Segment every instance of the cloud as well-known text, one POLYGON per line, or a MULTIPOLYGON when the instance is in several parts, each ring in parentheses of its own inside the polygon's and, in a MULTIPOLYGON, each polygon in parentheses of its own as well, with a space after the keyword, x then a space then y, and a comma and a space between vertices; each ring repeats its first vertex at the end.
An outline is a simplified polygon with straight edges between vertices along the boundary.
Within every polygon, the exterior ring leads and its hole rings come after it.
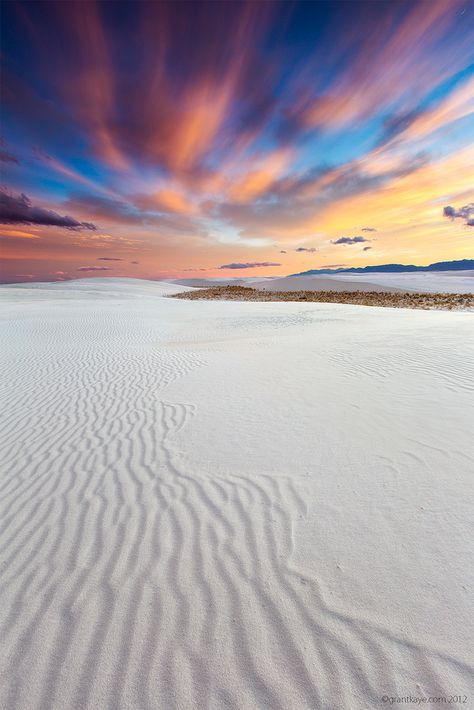
POLYGON ((474 203, 470 203, 457 209, 451 206, 445 206, 443 210, 443 215, 453 221, 458 218, 464 220, 467 226, 474 226, 474 203))
POLYGON ((385 120, 382 134, 377 144, 380 146, 391 141, 399 135, 407 131, 416 121, 422 113, 422 112, 414 110, 404 113, 398 114, 391 116, 385 120))
POLYGON ((214 205, 213 216, 222 220, 239 229, 240 237, 250 237, 256 234, 286 239, 289 234, 294 235, 299 228, 299 240, 305 239, 309 229, 314 230, 315 221, 319 219, 321 213, 331 205, 358 195, 374 192, 389 184, 418 171, 428 163, 428 156, 423 153, 384 161, 384 156, 370 152, 358 159, 332 168, 313 168, 304 173, 278 180, 257 200, 246 204, 224 201, 214 205))
POLYGON ((3 162, 10 163, 19 164, 19 160, 12 154, 7 151, 0 149, 0 161, 3 162))
POLYGON ((84 272, 105 271, 111 270, 111 267, 99 266, 84 266, 80 267, 77 267, 76 271, 84 272))
POLYGON ((353 237, 342 237, 336 240, 332 240, 331 243, 334 244, 350 245, 360 243, 371 241, 362 236, 357 236, 353 237))
MULTIPOLYGON (((390 242, 395 224, 422 231, 417 197, 397 201, 394 192, 398 179, 421 169, 429 132, 466 117, 474 94, 464 81, 474 7, 460 9, 445 0, 407 3, 348 3, 342 18, 336 4, 300 3, 248 3, 193 3, 193 12, 183 15, 178 3, 138 3, 132 19, 124 12, 111 19, 107 3, 52 3, 44 14, 27 2, 21 13, 7 7, 12 37, 28 37, 29 52, 24 54, 21 42, 7 45, 9 71, 3 92, 8 112, 5 135, 15 137, 10 148, 22 158, 22 167, 5 165, 15 176, 15 189, 29 194, 68 194, 68 203, 44 202, 60 215, 64 212, 101 225, 100 229, 126 235, 110 246, 93 231, 78 232, 71 247, 85 246, 85 262, 94 261, 90 250, 124 254, 126 263, 135 252, 156 270, 163 254, 164 262, 174 268, 197 236, 218 253, 211 261, 218 265, 223 242, 261 248, 266 238, 270 250, 238 253, 242 260, 278 252, 278 245, 285 243, 288 255, 307 239, 319 241, 318 230, 331 235, 356 231, 365 236, 375 228, 355 225, 380 223, 390 242), (379 190, 379 194, 356 213, 347 207, 349 198, 379 190), (27 146, 37 144, 41 165, 26 158, 27 146), (28 186, 42 181, 41 193, 28 186), (392 213, 384 222, 384 203, 392 213), (385 143, 374 144, 383 132, 385 143), (449 102, 438 98, 449 91, 449 102), (392 216, 404 212, 399 222, 392 216)), ((464 122, 451 142, 436 139, 435 154, 453 151, 465 139, 464 122)), ((469 200, 444 179, 455 205, 469 200)), ((422 192, 442 210, 432 182, 422 192)), ((315 251, 301 246, 298 252, 311 256, 315 251)))
POLYGON ((294 250, 297 252, 303 252, 314 253, 318 251, 317 248, 311 247, 310 248, 304 247, 298 247, 294 250))
POLYGON ((160 213, 150 209, 152 203, 135 202, 135 197, 131 197, 129 201, 104 197, 93 194, 73 194, 66 204, 70 210, 85 211, 104 222, 116 223, 127 225, 145 226, 150 225, 158 227, 162 230, 161 234, 168 233, 172 235, 177 232, 188 235, 203 236, 207 235, 206 229, 194 218, 187 214, 173 213, 160 213))
POLYGON ((123 261, 123 259, 122 258, 112 257, 97 257, 97 260, 104 261, 123 261))
POLYGON ((3 137, 0 137, 0 162, 13 163, 19 165, 19 160, 11 153, 4 149, 6 144, 6 143, 3 137))
POLYGON ((32 205, 30 199, 23 193, 15 195, 9 193, 4 189, 0 189, 0 223, 7 224, 35 224, 39 225, 60 227, 75 231, 84 230, 97 230, 96 226, 88 222, 80 222, 74 218, 67 215, 63 216, 53 211, 40 207, 36 207, 32 205))
POLYGON ((341 268, 347 265, 345 263, 341 263, 339 264, 334 264, 324 265, 320 268, 341 268))
POLYGON ((281 263, 267 262, 248 262, 246 263, 235 263, 225 264, 218 267, 220 269, 245 269, 259 267, 268 267, 281 266, 281 263))
POLYGON ((141 262, 137 261, 131 261, 130 263, 134 265, 137 265, 141 262))
POLYGON ((363 248, 363 251, 366 251, 372 249, 372 247, 368 246, 367 246, 363 248))

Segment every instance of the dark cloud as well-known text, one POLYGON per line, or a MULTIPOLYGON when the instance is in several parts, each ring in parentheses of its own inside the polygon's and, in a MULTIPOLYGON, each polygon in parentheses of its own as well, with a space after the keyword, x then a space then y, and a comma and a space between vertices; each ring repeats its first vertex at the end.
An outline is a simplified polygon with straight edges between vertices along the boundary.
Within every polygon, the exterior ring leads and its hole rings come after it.
POLYGON ((130 263, 134 265, 137 265, 141 262, 135 261, 131 261, 130 263))
POLYGON ((454 220, 458 218, 464 220, 467 226, 474 226, 474 203, 470 203, 457 209, 451 206, 445 206, 443 210, 443 215, 449 219, 454 220))
POLYGON ((235 263, 225 264, 218 267, 220 269, 245 269, 257 267, 266 267, 281 266, 281 263, 267 262, 249 262, 247 263, 235 263))
POLYGON ((349 245, 372 241, 362 236, 348 237, 343 236, 336 240, 332 240, 331 244, 336 244, 349 245))
POLYGON ((105 271, 111 270, 111 267, 99 266, 84 266, 80 267, 77 267, 76 271, 84 272, 105 271))
POLYGON ((378 231, 374 228, 369 227, 365 227, 361 229, 361 231, 366 232, 374 232, 378 231))
POLYGON ((88 222, 80 222, 74 218, 67 215, 63 216, 53 211, 40 207, 36 207, 32 205, 30 199, 23 193, 16 195, 8 193, 5 189, 0 189, 0 223, 5 224, 31 224, 60 227, 75 231, 84 230, 97 230, 96 226, 88 222))
POLYGON ((123 261, 123 259, 122 258, 112 257, 97 257, 97 260, 104 261, 123 261))
POLYGON ((341 268, 346 266, 345 262, 340 264, 335 264, 323 265, 322 268, 341 268))
POLYGON ((312 247, 308 248, 306 247, 299 247, 294 250, 297 252, 303 252, 314 253, 318 251, 316 248, 312 247))
POLYGON ((372 249, 372 247, 368 246, 367 246, 363 248, 363 251, 366 251, 372 249))
POLYGON ((284 250, 281 250, 280 252, 281 254, 285 254, 288 252, 284 250))

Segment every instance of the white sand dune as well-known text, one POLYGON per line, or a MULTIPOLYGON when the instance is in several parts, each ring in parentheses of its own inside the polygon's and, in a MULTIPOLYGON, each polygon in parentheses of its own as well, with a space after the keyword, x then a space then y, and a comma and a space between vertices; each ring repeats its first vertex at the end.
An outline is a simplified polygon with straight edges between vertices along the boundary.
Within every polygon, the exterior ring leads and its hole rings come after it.
POLYGON ((352 288, 360 279, 374 287, 388 287, 399 290, 427 293, 474 293, 474 270, 467 271, 423 272, 356 274, 341 274, 329 277, 352 288))
POLYGON ((2 582, 0 590, 1 708, 7 710, 172 710, 177 709, 365 710, 390 706, 382 696, 474 696, 471 647, 473 624, 471 540, 474 396, 474 317, 471 313, 397 310, 329 304, 189 301, 162 298, 177 286, 115 279, 0 288, 2 370, 0 532, 2 582))
POLYGON ((401 289, 382 283, 377 284, 368 282, 365 278, 358 279, 354 277, 346 279, 340 279, 336 276, 315 275, 313 276, 289 276, 280 278, 260 280, 245 284, 254 288, 263 289, 270 291, 282 291, 284 292, 306 290, 315 291, 359 291, 396 292, 401 289))
POLYGON ((260 278, 212 279, 185 279, 175 280, 171 283, 196 288, 207 288, 215 286, 238 285, 271 291, 283 291, 283 292, 304 290, 323 291, 331 290, 336 291, 364 291, 395 292, 401 289, 388 285, 370 283, 356 277, 340 281, 336 276, 314 275, 308 276, 291 276, 260 278))
POLYGON ((309 275, 305 276, 289 276, 262 278, 253 277, 229 279, 208 279, 202 278, 173 280, 173 284, 181 284, 191 287, 206 288, 210 286, 231 284, 247 286, 272 291, 289 291, 308 290, 321 291, 325 290, 342 291, 414 292, 429 293, 474 293, 474 271, 448 271, 444 272, 381 273, 309 275))

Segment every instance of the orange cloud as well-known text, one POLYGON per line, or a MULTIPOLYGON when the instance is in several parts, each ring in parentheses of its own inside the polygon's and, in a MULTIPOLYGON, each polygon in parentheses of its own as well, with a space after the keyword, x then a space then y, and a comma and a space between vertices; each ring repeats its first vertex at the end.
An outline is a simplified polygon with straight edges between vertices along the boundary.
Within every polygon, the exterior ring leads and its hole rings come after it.
POLYGON ((293 153, 286 149, 275 152, 260 160, 257 168, 249 171, 233 183, 227 193, 228 198, 237 202, 246 202, 256 198, 268 189, 276 180, 282 176, 289 165, 293 157, 293 153))
POLYGON ((31 233, 29 232, 25 232, 21 230, 10 229, 0 228, 0 236, 11 237, 23 238, 32 239, 38 239, 40 238, 38 234, 31 233))
POLYGON ((134 201, 138 204, 146 209, 152 209, 169 212, 174 212, 184 214, 190 214, 194 212, 196 208, 182 193, 172 189, 165 189, 159 191, 153 195, 140 197, 134 201))
POLYGON ((471 114, 474 113, 474 77, 454 91, 436 108, 429 112, 420 115, 409 127, 404 135, 410 139, 421 138, 430 134, 437 130, 471 114))

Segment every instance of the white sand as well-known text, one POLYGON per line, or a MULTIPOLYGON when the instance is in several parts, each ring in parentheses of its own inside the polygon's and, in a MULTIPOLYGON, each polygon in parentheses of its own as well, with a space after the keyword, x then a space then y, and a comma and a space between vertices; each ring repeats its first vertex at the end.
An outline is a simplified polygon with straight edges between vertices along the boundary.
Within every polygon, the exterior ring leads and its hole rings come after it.
POLYGON ((474 317, 472 313, 397 310, 310 303, 193 302, 159 298, 175 287, 155 283, 95 279, 40 287, 1 289, 2 413, 0 649, 2 710, 175 710, 181 709, 362 710, 386 707, 381 696, 468 695, 464 708, 474 707, 472 655, 473 619, 471 541, 474 397, 474 317))
POLYGON ((316 291, 359 291, 396 292, 401 289, 382 283, 377 284, 367 281, 367 279, 354 277, 341 279, 336 276, 315 275, 309 276, 289 276, 280 278, 260 280, 256 280, 245 284, 254 288, 263 289, 270 291, 279 291, 286 292, 303 290, 316 291))
POLYGON ((272 277, 263 279, 252 277, 229 279, 187 279, 175 280, 172 284, 181 284, 191 287, 206 288, 211 286, 233 284, 274 291, 287 291, 308 290, 321 291, 325 290, 342 291, 367 291, 390 292, 402 291, 407 292, 436 293, 474 293, 474 270, 468 271, 385 273, 378 273, 293 276, 272 277))
POLYGON ((333 280, 343 283, 352 290, 357 284, 359 279, 364 282, 371 285, 375 291, 379 286, 388 287, 404 291, 414 291, 424 293, 474 293, 474 270, 467 271, 425 272, 358 274, 341 274, 329 277, 333 280))

